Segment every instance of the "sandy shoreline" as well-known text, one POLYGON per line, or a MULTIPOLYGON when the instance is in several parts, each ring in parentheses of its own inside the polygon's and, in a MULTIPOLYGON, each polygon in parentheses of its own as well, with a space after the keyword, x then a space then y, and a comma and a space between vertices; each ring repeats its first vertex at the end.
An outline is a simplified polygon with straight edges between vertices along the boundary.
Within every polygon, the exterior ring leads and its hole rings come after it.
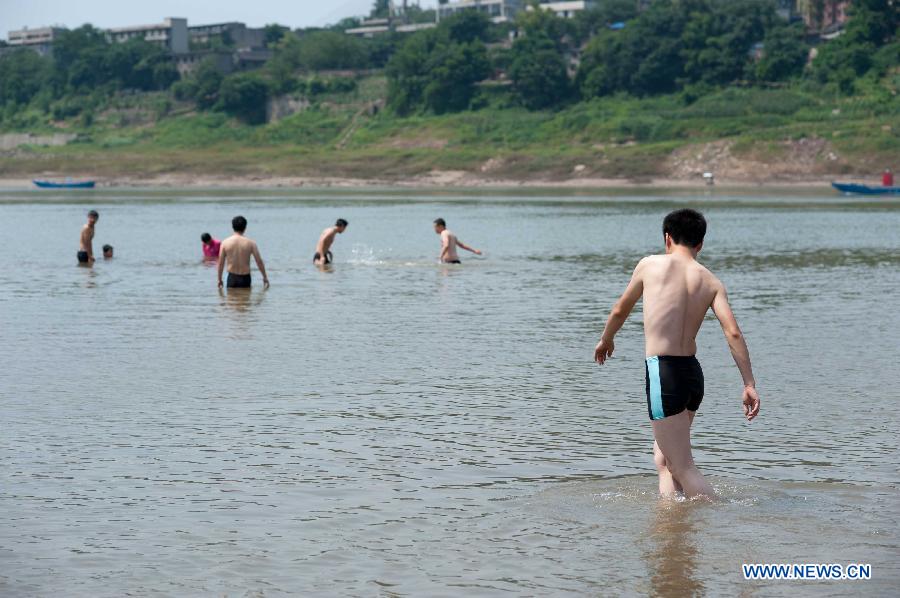
MULTIPOLYGON (((361 179, 338 177, 268 177, 256 176, 232 177, 213 175, 184 175, 172 174, 147 178, 125 177, 100 177, 96 179, 98 188, 236 188, 259 189, 323 188, 410 188, 435 189, 458 188, 523 189, 601 189, 624 188, 691 189, 710 189, 701 179, 658 178, 637 180, 581 177, 555 180, 551 179, 518 180, 486 177, 462 171, 437 171, 428 174, 400 179, 361 179)), ((832 181, 829 177, 789 178, 762 180, 717 179, 714 188, 734 189, 739 188, 758 188, 827 189, 832 181)), ((0 190, 35 189, 31 178, 57 180, 62 178, 42 174, 29 178, 0 177, 0 190)), ((854 177, 840 177, 842 181, 854 181, 854 177)))

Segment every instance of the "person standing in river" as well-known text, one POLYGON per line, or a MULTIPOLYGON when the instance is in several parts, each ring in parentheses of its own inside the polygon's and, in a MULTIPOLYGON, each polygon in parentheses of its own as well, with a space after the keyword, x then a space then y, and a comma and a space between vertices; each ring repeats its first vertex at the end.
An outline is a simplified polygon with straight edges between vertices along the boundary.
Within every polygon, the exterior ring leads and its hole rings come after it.
POLYGON ((457 251, 457 247, 461 248, 477 255, 482 255, 482 251, 468 246, 459 241, 456 235, 446 227, 446 221, 442 218, 438 218, 433 222, 435 233, 441 236, 441 250, 439 258, 440 262, 446 264, 461 264, 457 251))
POLYGON ((317 243, 316 250, 314 256, 313 263, 318 266, 330 265, 334 259, 330 249, 334 242, 337 234, 342 234, 348 226, 348 222, 342 218, 339 218, 334 225, 323 230, 317 243))
POLYGON ((80 235, 80 242, 79 249, 77 253, 77 259, 79 264, 86 265, 92 265, 95 261, 92 242, 95 232, 95 225, 99 218, 99 213, 95 210, 89 210, 87 217, 87 223, 82 227, 80 235))
POLYGON ((263 278, 264 288, 270 287, 264 263, 262 259, 256 242, 243 235, 247 226, 247 220, 242 216, 236 216, 232 221, 233 235, 221 243, 218 261, 218 287, 223 288, 223 273, 227 263, 228 275, 227 288, 251 288, 250 258, 253 257, 263 278))
POLYGON ((693 421, 704 395, 704 379, 702 370, 696 356, 696 336, 710 307, 721 324, 733 357, 743 379, 742 403, 744 416, 751 421, 759 414, 760 403, 746 342, 730 307, 724 285, 696 259, 702 248, 707 226, 705 218, 696 210, 682 209, 668 214, 662 224, 666 254, 645 257, 638 263, 628 286, 613 308, 594 353, 594 360, 602 366, 614 353, 614 338, 639 299, 643 296, 646 388, 648 411, 654 434, 654 461, 658 471, 660 493, 668 497, 679 491, 687 498, 698 496, 713 497, 715 492, 696 467, 692 456, 690 434, 693 421))

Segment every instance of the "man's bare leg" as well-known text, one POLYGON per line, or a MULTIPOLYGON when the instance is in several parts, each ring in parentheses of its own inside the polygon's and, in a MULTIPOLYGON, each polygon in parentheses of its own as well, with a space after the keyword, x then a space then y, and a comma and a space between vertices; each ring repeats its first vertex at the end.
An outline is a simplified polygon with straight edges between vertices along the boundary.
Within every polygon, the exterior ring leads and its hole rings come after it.
MULTIPOLYGON (((668 468, 666 460, 657 442, 654 440, 654 460, 659 476, 659 491, 661 496, 668 497, 677 492, 683 492, 683 488, 679 482, 675 480, 668 468)), ((691 426, 697 411, 688 411, 691 426)))
POLYGON ((674 478, 668 468, 666 459, 659 447, 658 443, 654 441, 653 451, 654 453, 654 463, 657 469, 659 480, 659 492, 662 497, 671 497, 677 492, 683 492, 683 488, 674 478))
MULTIPOLYGON (((685 497, 689 498, 700 495, 712 498, 716 495, 714 491, 696 467, 692 456, 690 438, 690 429, 693 418, 693 413, 684 411, 676 415, 652 422, 656 443, 665 459, 665 464, 674 481, 682 486, 685 497)), ((662 493, 662 474, 660 480, 660 488, 662 493)))

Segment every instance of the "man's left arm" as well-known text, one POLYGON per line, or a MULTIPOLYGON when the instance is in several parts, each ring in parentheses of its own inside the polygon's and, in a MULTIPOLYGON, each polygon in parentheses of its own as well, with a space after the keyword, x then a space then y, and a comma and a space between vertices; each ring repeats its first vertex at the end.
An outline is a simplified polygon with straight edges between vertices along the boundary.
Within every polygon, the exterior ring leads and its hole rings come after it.
POLYGON ((472 253, 477 255, 481 255, 482 253, 481 251, 468 246, 463 243, 457 239, 456 243, 458 247, 459 247, 472 253))
POLYGON ((269 287, 269 282, 266 271, 264 263, 262 259, 257 245, 254 243, 252 250, 252 254, 256 262, 257 266, 261 273, 263 277, 264 287, 267 288, 269 287))

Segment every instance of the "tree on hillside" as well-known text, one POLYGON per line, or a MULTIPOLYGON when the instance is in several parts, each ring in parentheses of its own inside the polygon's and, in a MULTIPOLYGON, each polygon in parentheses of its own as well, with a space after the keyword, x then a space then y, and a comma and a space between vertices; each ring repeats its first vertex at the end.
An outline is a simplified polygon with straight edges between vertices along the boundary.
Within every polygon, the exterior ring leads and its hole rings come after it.
POLYGON ((603 30, 591 40, 585 51, 576 81, 584 97, 594 97, 624 91, 637 95, 643 95, 669 92, 677 89, 677 82, 683 78, 684 64, 680 37, 685 28, 691 9, 701 8, 696 0, 686 0, 684 4, 670 0, 658 0, 637 18, 629 22, 627 27, 620 31, 603 30))
POLYGON ((269 93, 267 83, 256 74, 250 73, 240 73, 225 78, 221 84, 219 104, 224 111, 240 119, 249 124, 263 124, 266 120, 266 109, 269 93))
POLYGON ((711 2, 709 12, 690 14, 685 23, 685 28, 680 37, 684 62, 684 76, 688 81, 717 85, 727 84, 746 77, 746 69, 750 64, 748 52, 754 44, 763 40, 767 31, 773 28, 777 18, 772 4, 755 0, 721 0, 711 2))
POLYGON ((335 69, 361 69, 369 66, 368 40, 358 38, 334 31, 323 30, 308 33, 301 37, 294 35, 286 35, 281 41, 276 49, 274 61, 284 63, 294 70, 317 71, 335 69))
POLYGON ((513 88, 521 103, 532 110, 552 107, 558 105, 568 97, 570 85, 566 65, 555 43, 544 35, 536 34, 517 39, 513 47, 513 57, 509 71, 509 76, 513 83, 513 88))
MULTIPOLYGON (((773 28, 787 26, 775 15, 774 4, 755 0, 658 0, 620 31, 601 31, 587 46, 577 77, 577 85, 584 97, 593 97, 622 91, 641 96, 675 91, 686 85, 698 83, 707 86, 726 85, 734 81, 753 77, 757 73, 749 52, 754 44, 762 41, 773 28)), ((787 61, 794 66, 794 55, 787 61)), ((770 53, 770 59, 775 60, 776 56, 770 53)))
POLYGON ((638 4, 635 0, 607 0, 595 4, 587 10, 579 11, 571 21, 570 29, 576 44, 582 44, 602 30, 606 30, 608 26, 614 23, 627 21, 636 17, 639 13, 638 4))
POLYGON ((52 69, 50 60, 41 56, 29 49, 19 48, 0 56, 0 106, 9 104, 20 105, 28 104, 44 87, 51 85, 52 69))
POLYGON ((397 113, 406 114, 423 108, 438 113, 467 109, 476 92, 476 84, 489 76, 491 71, 485 40, 489 36, 490 22, 483 14, 473 11, 466 11, 444 20, 437 28, 419 32, 407 38, 388 63, 386 71, 389 83, 389 104, 397 113))
POLYGON ((813 63, 813 75, 819 82, 835 84, 843 93, 854 93, 857 79, 872 70, 885 71, 893 66, 897 66, 897 57, 900 52, 897 47, 900 43, 897 34, 900 23, 900 3, 893 0, 856 0, 851 8, 850 18, 843 35, 823 45, 813 63))
POLYGON ((516 26, 521 36, 542 35, 561 47, 566 36, 571 35, 573 29, 572 20, 558 17, 550 10, 541 8, 538 4, 534 10, 523 11, 517 15, 516 26))
POLYGON ((199 109, 210 109, 219 101, 219 92, 223 80, 223 76, 212 59, 208 58, 199 64, 192 76, 176 83, 173 87, 173 93, 177 99, 193 101, 199 109))
POLYGON ((104 69, 110 78, 116 82, 118 89, 133 89, 146 91, 167 89, 179 78, 178 73, 168 53, 163 49, 142 39, 132 39, 125 43, 119 44, 114 44, 109 47, 103 60, 104 69))
POLYGON ((571 41, 571 20, 557 17, 551 10, 543 10, 537 5, 535 10, 523 12, 517 17, 516 24, 519 34, 513 45, 509 57, 508 74, 513 83, 513 89, 520 103, 531 109, 539 109, 551 107, 559 104, 569 96, 570 85, 566 63, 565 52, 571 41))
POLYGON ((278 43, 286 34, 290 33, 290 28, 276 23, 274 23, 265 25, 264 30, 264 47, 272 47, 278 44, 278 43))
POLYGON ((65 88, 84 88, 95 87, 106 81, 108 74, 104 72, 104 61, 109 44, 103 32, 87 24, 75 29, 61 32, 54 41, 53 52, 53 60, 58 94, 65 88))
POLYGON ((763 44, 763 56, 756 65, 755 72, 757 80, 772 82, 782 81, 801 74, 806 63, 809 52, 809 47, 804 38, 805 32, 801 26, 781 26, 770 29, 766 34, 763 44))
POLYGON ((390 5, 389 0, 375 0, 372 8, 370 14, 370 18, 387 18, 389 15, 390 5))
POLYGON ((429 61, 430 78, 423 92, 423 99, 426 106, 437 114, 464 110, 468 108, 475 93, 475 84, 484 79, 490 74, 490 64, 484 43, 474 41, 469 43, 449 44, 439 50, 429 61))

